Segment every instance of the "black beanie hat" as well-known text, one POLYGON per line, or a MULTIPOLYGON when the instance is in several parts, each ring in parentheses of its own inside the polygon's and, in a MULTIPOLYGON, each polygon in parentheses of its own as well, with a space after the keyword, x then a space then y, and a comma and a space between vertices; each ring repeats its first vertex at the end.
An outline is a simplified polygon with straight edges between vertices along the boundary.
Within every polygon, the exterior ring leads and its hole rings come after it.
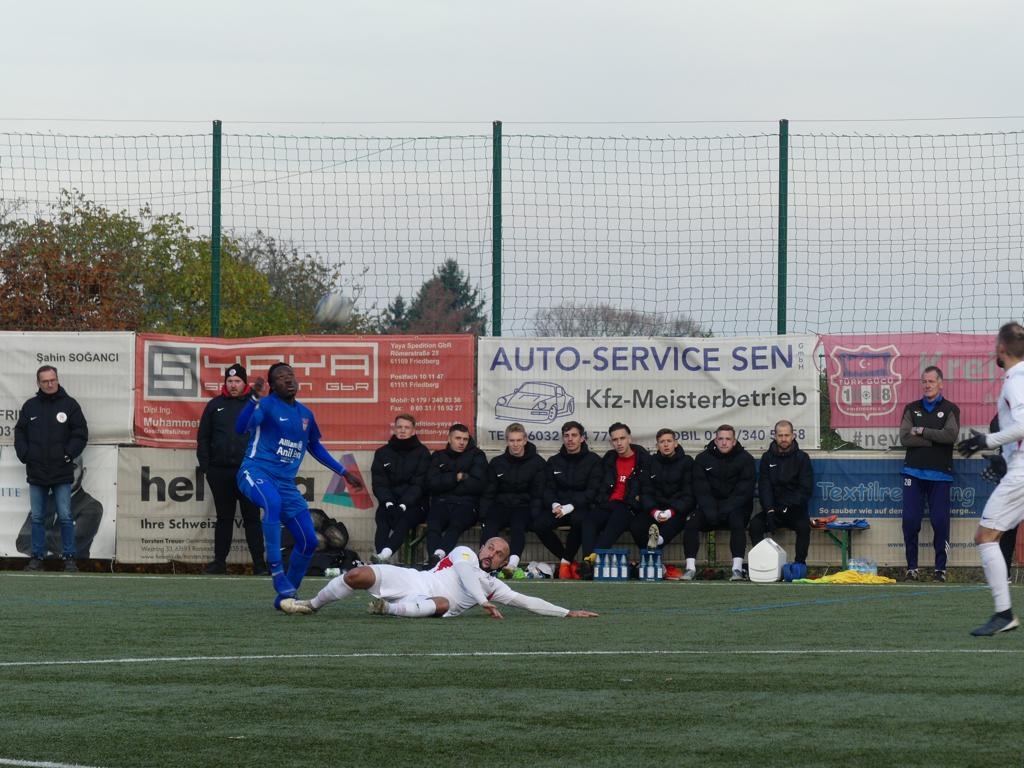
POLYGON ((240 364, 236 363, 228 367, 225 372, 225 380, 231 376, 239 377, 244 383, 247 383, 247 373, 244 367, 240 364))

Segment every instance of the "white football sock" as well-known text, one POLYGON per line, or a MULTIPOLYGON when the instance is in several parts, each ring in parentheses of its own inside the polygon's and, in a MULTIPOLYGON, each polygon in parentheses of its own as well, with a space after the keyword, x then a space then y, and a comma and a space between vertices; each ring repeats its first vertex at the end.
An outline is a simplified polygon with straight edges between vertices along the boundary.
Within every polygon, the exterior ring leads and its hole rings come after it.
POLYGON ((424 597, 422 598, 407 600, 393 603, 388 603, 388 613, 391 615, 410 618, 424 618, 433 616, 437 610, 437 606, 432 599, 424 597))
POLYGON ((513 570, 519 567, 520 557, 514 554, 509 557, 509 561, 507 567, 513 570))
POLYGON ((323 606, 336 601, 340 600, 353 594, 354 590, 346 584, 343 575, 334 578, 318 592, 318 594, 311 599, 310 603, 314 609, 318 609, 323 606))
POLYGON ((696 558, 686 558, 685 566, 685 570, 696 570, 696 558))
POLYGON ((994 600, 996 612, 1008 610, 1012 607, 1009 586, 1007 582, 1007 571, 1006 564, 999 546, 998 542, 987 542, 977 545, 984 572, 994 600))
POLYGON ((732 560, 733 564, 732 566, 733 570, 742 570, 743 558, 741 557, 733 557, 732 560))
POLYGON ((383 559, 387 559, 391 557, 393 553, 392 549, 388 547, 384 547, 379 553, 379 557, 383 559))

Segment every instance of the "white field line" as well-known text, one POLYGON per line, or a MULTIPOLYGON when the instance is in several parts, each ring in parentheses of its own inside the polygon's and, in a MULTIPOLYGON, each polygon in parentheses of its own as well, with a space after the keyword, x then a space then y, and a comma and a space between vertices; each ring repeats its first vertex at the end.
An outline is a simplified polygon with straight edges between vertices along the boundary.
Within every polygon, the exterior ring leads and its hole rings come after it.
POLYGON ((200 656, 134 657, 68 660, 31 660, 0 662, 0 668, 151 664, 174 664, 301 659, 334 659, 465 658, 498 657, 503 658, 649 656, 709 657, 748 656, 778 657, 783 656, 901 655, 1024 654, 1024 648, 998 648, 922 649, 848 648, 843 649, 659 650, 608 650, 419 652, 398 653, 374 652, 200 656))

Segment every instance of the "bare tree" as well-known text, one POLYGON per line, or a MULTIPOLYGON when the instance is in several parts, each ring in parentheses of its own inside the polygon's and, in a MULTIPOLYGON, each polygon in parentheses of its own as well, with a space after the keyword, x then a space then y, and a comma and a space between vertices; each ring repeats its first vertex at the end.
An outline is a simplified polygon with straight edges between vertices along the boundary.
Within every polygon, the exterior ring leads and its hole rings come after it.
POLYGON ((533 321, 537 335, 574 337, 589 336, 675 336, 708 337, 712 335, 689 316, 683 315, 668 317, 632 309, 621 309, 606 303, 577 305, 572 303, 565 303, 538 310, 533 321))

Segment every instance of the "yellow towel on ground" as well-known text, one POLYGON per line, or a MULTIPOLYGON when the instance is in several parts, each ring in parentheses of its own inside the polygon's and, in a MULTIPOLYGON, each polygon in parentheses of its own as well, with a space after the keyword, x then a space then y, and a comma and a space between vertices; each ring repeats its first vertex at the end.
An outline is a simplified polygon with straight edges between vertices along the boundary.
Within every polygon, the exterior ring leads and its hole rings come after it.
POLYGON ((895 579, 887 577, 870 574, 862 573, 852 570, 844 570, 831 575, 823 576, 817 579, 797 579, 792 583, 807 584, 893 584, 897 583, 895 579))

